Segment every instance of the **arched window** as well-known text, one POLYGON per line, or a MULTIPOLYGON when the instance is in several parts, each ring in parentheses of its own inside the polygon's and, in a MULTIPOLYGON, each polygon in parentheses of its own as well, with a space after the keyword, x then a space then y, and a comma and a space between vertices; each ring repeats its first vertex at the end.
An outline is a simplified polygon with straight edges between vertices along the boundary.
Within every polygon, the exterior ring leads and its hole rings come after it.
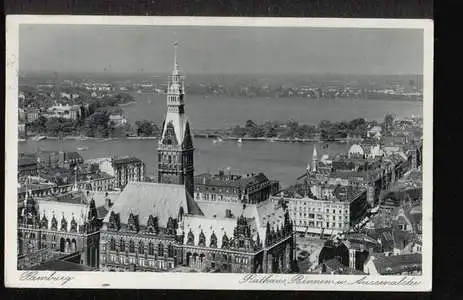
POLYGON ((204 234, 202 230, 201 231, 201 232, 199 236, 198 246, 205 246, 206 242, 206 239, 204 234))
POLYGON ((225 232, 222 238, 222 244, 221 248, 227 249, 229 246, 229 240, 225 232))
POLYGON ((138 253, 140 254, 144 254, 144 244, 141 240, 139 243, 138 249, 138 253))
POLYGON ((135 251, 135 247, 134 242, 135 241, 131 240, 129 242, 129 251, 130 253, 134 253, 135 251))
POLYGON ((116 249, 116 243, 114 238, 111 238, 110 243, 110 249, 111 251, 115 251, 116 249))
POLYGON ((148 254, 150 255, 154 255, 155 250, 154 249, 154 245, 151 241, 148 245, 148 254))
POLYGON ((212 232, 210 239, 210 247, 213 248, 217 248, 217 238, 214 232, 212 232))
POLYGON ((120 251, 123 252, 125 251, 125 242, 121 237, 120 242, 120 251))
POLYGON ((158 254, 159 256, 163 256, 164 254, 164 247, 162 243, 159 243, 158 246, 158 254))
POLYGON ((168 257, 174 257, 174 248, 172 244, 169 244, 168 247, 168 257))
POLYGON ((187 245, 194 245, 194 236, 191 230, 190 228, 190 230, 187 237, 187 245))

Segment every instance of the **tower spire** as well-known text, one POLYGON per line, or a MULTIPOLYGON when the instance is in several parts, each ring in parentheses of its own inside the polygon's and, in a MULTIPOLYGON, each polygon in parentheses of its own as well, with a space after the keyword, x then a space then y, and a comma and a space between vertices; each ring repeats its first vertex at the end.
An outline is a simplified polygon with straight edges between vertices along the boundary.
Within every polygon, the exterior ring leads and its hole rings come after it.
POLYGON ((177 49, 178 43, 176 40, 174 43, 174 69, 177 69, 177 49))
POLYGON ((312 159, 312 171, 315 172, 316 172, 317 168, 317 151, 316 144, 314 144, 312 159))

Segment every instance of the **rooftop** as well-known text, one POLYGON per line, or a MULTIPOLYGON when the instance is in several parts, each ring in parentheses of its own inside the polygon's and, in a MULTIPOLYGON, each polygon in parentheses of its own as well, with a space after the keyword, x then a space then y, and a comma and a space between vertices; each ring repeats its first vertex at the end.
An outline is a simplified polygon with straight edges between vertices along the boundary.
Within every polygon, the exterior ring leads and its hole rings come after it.
POLYGON ((115 165, 123 164, 144 163, 141 160, 135 157, 119 157, 121 158, 117 158, 113 159, 112 163, 115 165))
MULTIPOLYGON (((120 222, 127 225, 130 213, 137 215, 141 226, 147 224, 148 219, 151 214, 158 218, 160 226, 166 226, 169 217, 175 218, 178 216, 181 206, 186 214, 202 214, 201 210, 197 204, 190 195, 186 192, 184 185, 170 184, 166 184, 143 182, 131 182, 128 183, 115 202, 110 211, 120 214, 120 222)), ((109 222, 109 213, 105 217, 104 222, 109 222)))
POLYGON ((422 254, 413 253, 415 254, 396 255, 390 256, 380 255, 376 255, 372 257, 373 262, 378 272, 382 275, 396 274, 404 272, 418 271, 422 269, 422 254))
POLYGON ((202 184, 219 186, 242 187, 244 188, 252 185, 269 181, 269 179, 262 173, 241 175, 229 174, 221 173, 214 175, 207 173, 205 173, 195 176, 195 184, 202 184))
POLYGON ((93 271, 95 270, 85 265, 73 263, 68 261, 58 260, 52 260, 54 261, 49 261, 39 265, 32 267, 31 270, 48 271, 93 271))

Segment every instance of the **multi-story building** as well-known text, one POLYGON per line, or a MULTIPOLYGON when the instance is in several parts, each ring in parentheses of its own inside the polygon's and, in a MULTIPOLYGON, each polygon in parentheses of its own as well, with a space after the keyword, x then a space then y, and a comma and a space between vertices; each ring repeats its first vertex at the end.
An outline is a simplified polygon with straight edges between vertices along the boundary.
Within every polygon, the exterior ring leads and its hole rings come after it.
POLYGON ((73 254, 80 257, 80 263, 92 267, 98 267, 99 233, 102 216, 98 216, 97 209, 93 200, 86 199, 85 194, 72 192, 69 196, 59 199, 39 199, 26 195, 24 202, 18 204, 18 269, 27 269, 39 264, 73 254))
POLYGON ((35 109, 31 108, 32 109, 27 109, 24 114, 25 122, 28 123, 33 122, 38 119, 40 115, 40 111, 39 109, 35 109))
POLYGON ((197 271, 240 272, 288 272, 292 270, 293 254, 295 245, 291 221, 285 207, 267 200, 256 204, 196 202, 193 197, 195 189, 194 185, 193 144, 188 123, 184 114, 183 78, 175 61, 167 96, 168 109, 158 150, 159 158, 158 183, 144 182, 129 182, 119 196, 105 217, 101 231, 100 248, 100 270, 108 271, 173 271, 184 268, 197 271))
POLYGON ((19 158, 18 161, 18 177, 30 176, 34 176, 38 174, 38 164, 36 160, 32 158, 23 157, 25 158, 19 158))
POLYGON ((81 155, 77 152, 52 151, 42 151, 35 153, 19 153, 20 158, 25 158, 29 159, 34 160, 38 163, 40 168, 53 168, 57 167, 69 169, 73 169, 74 167, 82 165, 84 161, 81 155))
POLYGON ((126 123, 127 125, 127 120, 125 116, 121 114, 111 114, 109 117, 109 121, 113 126, 117 127, 124 126, 126 123))
POLYGON ((370 207, 367 201, 366 189, 354 189, 350 187, 337 186, 330 197, 319 199, 314 199, 307 197, 299 198, 271 197, 273 202, 283 201, 287 203, 291 218, 294 222, 295 231, 312 235, 334 235, 348 230, 364 217, 370 207))
POLYGON ((279 191, 279 182, 270 180, 262 173, 256 174, 249 174, 242 176, 240 175, 226 174, 221 170, 218 175, 202 174, 195 176, 195 200, 205 201, 239 203, 255 204, 267 200, 272 195, 279 191))
POLYGON ((255 204, 243 205, 239 203, 231 204, 226 203, 196 202, 186 193, 185 187, 181 185, 140 182, 127 185, 105 218, 100 241, 100 270, 109 271, 166 271, 184 267, 198 271, 237 272, 279 272, 284 273, 292 270, 295 244, 289 213, 269 200, 255 204))
POLYGON ((80 118, 81 114, 81 107, 78 105, 64 105, 61 104, 50 107, 48 110, 48 117, 59 118, 61 118, 73 120, 77 120, 80 118))
POLYGON ((115 177, 115 186, 122 189, 124 187, 130 182, 136 182, 143 181, 145 176, 145 165, 140 159, 133 157, 124 157, 112 159, 112 167, 114 170, 114 175, 110 174, 115 177))

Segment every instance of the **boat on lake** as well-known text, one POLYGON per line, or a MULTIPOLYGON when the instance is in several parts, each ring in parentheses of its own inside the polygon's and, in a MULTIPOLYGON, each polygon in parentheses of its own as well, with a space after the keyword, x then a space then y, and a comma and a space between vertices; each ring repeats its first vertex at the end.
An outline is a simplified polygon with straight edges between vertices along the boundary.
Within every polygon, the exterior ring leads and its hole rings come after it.
POLYGON ((88 147, 86 146, 78 146, 77 149, 79 151, 84 151, 88 149, 88 147))
POLYGON ((242 143, 242 138, 239 138, 237 142, 240 144, 242 143))
POLYGON ((41 141, 47 139, 47 137, 45 136, 35 136, 30 140, 37 141, 41 141))

